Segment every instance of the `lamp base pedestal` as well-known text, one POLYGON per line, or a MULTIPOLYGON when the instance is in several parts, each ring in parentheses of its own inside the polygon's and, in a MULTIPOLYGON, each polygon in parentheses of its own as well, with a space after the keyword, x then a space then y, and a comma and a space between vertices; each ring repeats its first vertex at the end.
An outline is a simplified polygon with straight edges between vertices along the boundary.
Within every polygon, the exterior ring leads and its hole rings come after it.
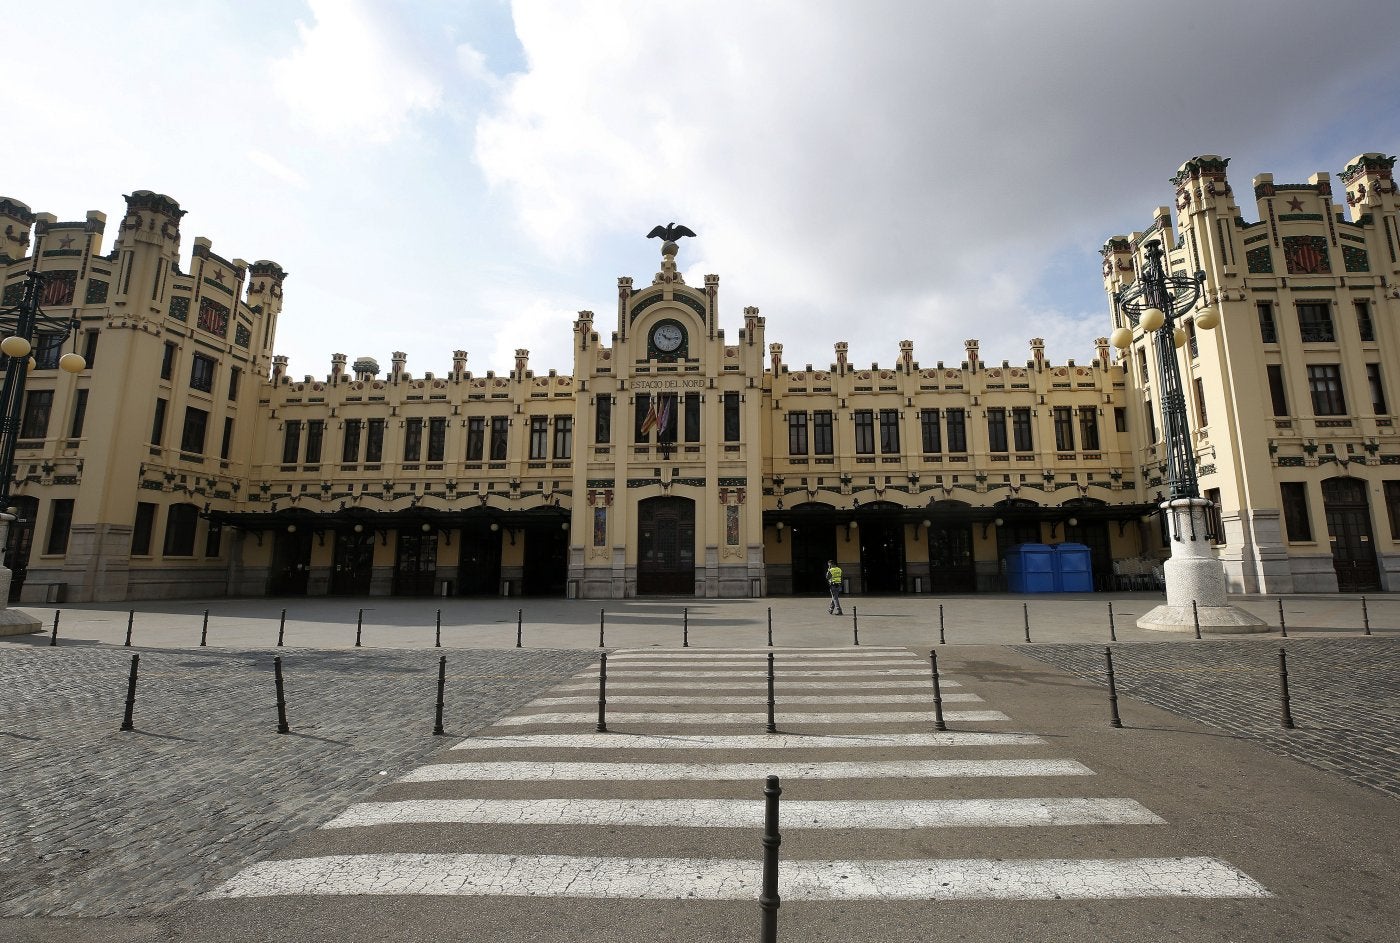
POLYGON ((1271 627, 1260 618, 1228 603, 1223 565, 1215 558, 1207 532, 1207 515, 1212 505, 1210 501, 1199 498, 1182 498, 1164 502, 1161 506, 1167 514, 1171 535, 1172 556, 1162 566, 1168 600, 1136 621, 1139 628, 1162 631, 1194 632, 1198 623, 1202 633, 1249 633, 1270 631, 1271 627))

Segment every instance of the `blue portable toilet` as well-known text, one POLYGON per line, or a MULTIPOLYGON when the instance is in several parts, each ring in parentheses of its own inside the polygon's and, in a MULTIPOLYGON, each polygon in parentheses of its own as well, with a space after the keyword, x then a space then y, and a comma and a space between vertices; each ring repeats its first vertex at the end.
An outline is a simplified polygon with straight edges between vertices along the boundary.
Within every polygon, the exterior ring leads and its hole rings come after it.
POLYGON ((1010 548, 1006 556, 1008 586, 1009 592, 1028 593, 1048 593, 1056 591, 1055 558, 1053 550, 1047 545, 1036 543, 1023 543, 1010 548))
POLYGON ((1090 549, 1083 544, 1064 542, 1053 547, 1055 590, 1062 592, 1093 592, 1092 566, 1090 549))

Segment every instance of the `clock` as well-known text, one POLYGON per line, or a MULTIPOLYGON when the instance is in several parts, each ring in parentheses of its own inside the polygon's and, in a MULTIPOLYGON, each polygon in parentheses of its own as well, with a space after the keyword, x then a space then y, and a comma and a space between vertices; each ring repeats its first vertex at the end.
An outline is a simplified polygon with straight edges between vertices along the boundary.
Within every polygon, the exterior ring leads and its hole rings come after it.
POLYGON ((674 321, 664 321, 654 327, 651 334, 651 342, 655 349, 663 353, 674 353, 685 342, 685 332, 681 325, 674 321))

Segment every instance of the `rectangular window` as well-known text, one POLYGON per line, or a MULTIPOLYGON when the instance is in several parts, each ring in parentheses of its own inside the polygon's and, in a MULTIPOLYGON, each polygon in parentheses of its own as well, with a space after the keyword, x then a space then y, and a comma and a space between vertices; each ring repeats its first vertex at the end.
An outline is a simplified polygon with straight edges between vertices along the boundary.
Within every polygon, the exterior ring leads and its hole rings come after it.
POLYGON ((31 390, 26 394, 24 411, 20 429, 20 439, 42 439, 46 437, 52 406, 54 394, 52 390, 31 390))
POLYGON ((609 394, 599 394, 596 398, 595 425, 595 444, 608 444, 611 440, 611 421, 613 397, 609 394))
POLYGON ((1205 509, 1207 534, 1215 545, 1220 545, 1224 543, 1223 523, 1221 514, 1220 495, 1220 488, 1205 490, 1203 496, 1212 504, 1205 509))
POLYGON ((62 356, 63 336, 52 333, 40 333, 35 337, 32 353, 37 369, 56 369, 58 365, 58 360, 62 356))
POLYGON ((884 454, 898 454, 900 450, 899 410, 880 410, 880 451, 884 454))
POLYGON ((1185 321, 1185 328, 1187 336, 1187 346, 1191 357, 1195 359, 1198 355, 1198 342, 1194 318, 1185 321))
POLYGON ((73 499, 55 499, 50 502, 51 508, 48 538, 45 553, 53 555, 60 555, 66 553, 71 526, 74 503, 73 499))
POLYGON ((1312 537, 1307 500, 1307 484, 1303 482, 1281 482, 1280 487, 1287 538, 1291 541, 1311 541, 1312 537))
POLYGON ((306 447, 304 460, 305 464, 319 464, 322 459, 322 448, 324 436, 324 420, 307 420, 307 428, 306 447))
POLYGON ((1277 343, 1277 331, 1272 302, 1267 301, 1256 302, 1256 306, 1262 343, 1273 344, 1277 343))
POLYGON ((572 458, 572 416, 559 415, 554 417, 554 434, 553 455, 554 461, 566 461, 572 458))
POLYGON ((447 422, 446 417, 430 417, 429 422, 427 457, 427 462, 443 462, 445 455, 445 442, 447 422))
POLYGON ((966 414, 964 408, 948 408, 945 415, 946 424, 947 450, 951 453, 967 453, 966 426, 966 414))
POLYGON ((1027 407, 1017 407, 1012 409, 1012 426, 1013 444, 1016 451, 1021 452, 1033 451, 1034 445, 1031 408, 1027 407))
POLYGON ((1329 302, 1300 302, 1296 305, 1301 339, 1304 343, 1335 342, 1335 335, 1329 302))
POLYGON ((173 368, 176 349, 175 343, 171 342, 166 342, 163 351, 160 376, 164 380, 170 380, 173 375, 173 368))
POLYGON ((872 410, 859 410, 854 412, 855 453, 860 454, 874 454, 874 415, 872 410))
POLYGON ((423 418, 411 418, 406 420, 403 453, 403 461, 411 463, 420 461, 422 452, 423 430, 423 418))
POLYGON ((988 444, 988 450, 993 453, 1004 453, 1008 451, 1006 409, 999 407, 995 407, 987 409, 988 444))
POLYGON ((150 554, 150 544, 153 531, 154 520, 157 506, 153 503, 139 502, 137 506, 132 535, 131 547, 130 551, 132 556, 145 556, 150 554))
POLYGON ((1344 415, 1346 411, 1345 399, 1342 388, 1339 366, 1334 364, 1308 365, 1309 386, 1315 415, 1344 415))
POLYGON ((740 414, 740 394, 736 392, 725 392, 723 396, 723 410, 724 442, 739 442, 741 433, 740 414))
POLYGON ((832 455, 834 450, 833 414, 830 410, 819 410, 813 412, 812 438, 813 453, 817 455, 832 455))
POLYGON ((920 415, 921 437, 922 452, 926 454, 937 454, 942 451, 940 417, 938 409, 922 409, 920 415))
POLYGON ((804 456, 808 454, 808 416, 806 412, 789 412, 788 417, 788 450, 790 455, 799 455, 804 456))
POLYGON ((1069 406, 1053 407, 1053 422, 1057 451, 1068 452, 1074 450, 1073 412, 1069 406))
POLYGON ((1390 526, 1391 540, 1400 541, 1400 480, 1385 480, 1383 484, 1384 496, 1386 504, 1390 526))
POLYGON ((1374 412, 1378 415, 1383 415, 1387 412, 1386 401, 1380 367, 1380 363, 1367 363, 1367 370, 1368 381, 1374 412))
POLYGON ((76 390, 74 409, 69 436, 71 438, 78 438, 82 436, 85 419, 85 415, 89 392, 87 389, 76 390))
POLYGON ((165 536, 163 552, 167 556, 193 556, 198 517, 198 509, 193 504, 177 504, 169 507, 167 511, 165 536))
POLYGON ((646 424, 652 408, 651 394, 639 393, 634 396, 634 443, 644 443, 649 442, 650 427, 646 424))
POLYGON ((180 446, 182 452, 198 455, 203 454, 207 429, 208 411, 190 406, 186 408, 180 446))
POLYGON ((1126 407, 1114 407, 1114 417, 1115 431, 1119 433, 1127 433, 1127 412, 1126 407))
POLYGON ((284 440, 281 460, 283 464, 295 464, 299 459, 302 422, 299 420, 285 420, 284 425, 284 440))
POLYGON ((225 417, 224 422, 220 454, 221 459, 227 460, 229 458, 234 425, 234 419, 231 417, 225 417))
POLYGON ((1155 421, 1155 414, 1151 400, 1147 400, 1144 405, 1144 411, 1147 434, 1147 441, 1154 444, 1157 440, 1155 421))
POLYGON ((158 446, 162 444, 167 405, 167 401, 163 398, 156 398, 155 409, 150 440, 152 445, 158 446))
POLYGON ((494 416, 491 420, 489 451, 490 461, 502 461, 506 460, 508 449, 508 440, 510 419, 506 416, 494 416))
POLYGON ((365 463, 373 464, 382 462, 385 420, 381 418, 372 418, 367 420, 367 429, 365 463))
POLYGON ((472 417, 468 419, 466 456, 466 460, 470 462, 481 462, 484 456, 485 428, 484 417, 472 417))
POLYGON ((90 330, 85 332, 84 345, 84 352, 85 368, 89 370, 93 369, 96 359, 100 334, 98 330, 90 330))
POLYGON ((1147 354, 1145 348, 1137 348, 1137 357, 1139 369, 1140 380, 1143 384, 1150 383, 1148 361, 1147 354))
POLYGON ((658 415, 657 438, 658 443, 676 443, 678 436, 677 426, 679 421, 678 406, 679 395, 675 393, 662 393, 657 396, 658 415))
POLYGON ((530 418, 529 439, 529 447, 528 459, 535 461, 541 461, 547 458, 548 440, 548 417, 536 416, 530 418))
POLYGON ((685 428, 684 437, 686 442, 699 442, 701 438, 701 396, 697 393, 686 393, 684 401, 685 407, 685 428))
POLYGON ((227 397, 228 401, 233 401, 237 398, 241 376, 241 369, 237 367, 231 367, 229 373, 229 379, 227 397))
POLYGON ((190 383, 191 388, 207 393, 212 391, 214 382, 215 360, 202 354, 197 353, 193 355, 191 368, 190 383))
POLYGON ((1201 377, 1194 379, 1194 390, 1196 401, 1197 420, 1198 428, 1202 428, 1208 425, 1208 416, 1203 383, 1201 377))
POLYGON ((348 464, 358 463, 359 459, 360 444, 363 420, 357 419, 347 419, 344 424, 344 433, 342 449, 342 462, 348 464))
POLYGON ((1355 309, 1360 340, 1364 342, 1372 342, 1376 340, 1370 305, 1368 300, 1358 299, 1353 302, 1355 309))
POLYGON ((1283 374, 1281 365, 1267 365, 1267 372, 1273 412, 1273 416, 1289 416, 1288 405, 1283 374))
POLYGON ((1099 432, 1097 422, 1098 412, 1096 407, 1082 405, 1079 409, 1079 421, 1081 448, 1086 451, 1096 451, 1100 450, 1099 432))

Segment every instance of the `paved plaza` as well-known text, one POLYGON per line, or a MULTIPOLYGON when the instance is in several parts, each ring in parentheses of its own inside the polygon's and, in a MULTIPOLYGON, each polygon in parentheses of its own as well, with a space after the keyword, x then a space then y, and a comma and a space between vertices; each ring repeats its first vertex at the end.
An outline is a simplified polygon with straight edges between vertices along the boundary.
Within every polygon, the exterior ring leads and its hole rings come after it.
MULTIPOLYGON (((1161 597, 1126 594, 1077 597, 851 598, 845 618, 827 617, 822 600, 218 600, 138 605, 127 647, 128 609, 63 606, 56 646, 47 609, 44 634, 0 640, 4 805, 0 807, 0 938, 8 940, 756 940, 763 776, 783 777, 781 940, 1359 940, 1386 940, 1400 913, 1390 889, 1400 851, 1400 600, 1367 599, 1368 638, 1359 597, 1285 597, 1288 634, 1204 638, 1144 632, 1132 623, 1161 597), (1104 665, 1111 602, 1121 729, 1110 727, 1104 665), (1280 728, 1278 649, 1287 650, 1294 731, 1280 728), (119 732, 132 654, 141 655, 133 732, 119 732), (272 658, 282 656, 290 735, 278 735, 272 658), (765 733, 769 610, 775 654, 775 734, 765 733), (596 733, 599 651, 609 653, 607 733, 596 733), (938 650, 946 732, 936 731, 928 653, 938 650), (440 657, 447 657, 443 737, 432 734, 440 657)), ((1277 626, 1277 599, 1244 602, 1277 626)))

